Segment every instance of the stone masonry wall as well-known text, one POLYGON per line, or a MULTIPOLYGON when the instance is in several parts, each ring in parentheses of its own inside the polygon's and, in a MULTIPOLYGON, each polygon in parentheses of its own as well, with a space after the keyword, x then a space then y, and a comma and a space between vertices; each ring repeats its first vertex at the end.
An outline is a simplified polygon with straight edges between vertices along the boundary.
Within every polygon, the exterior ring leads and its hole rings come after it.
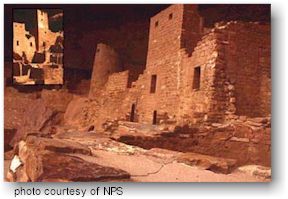
POLYGON ((25 53, 27 60, 31 62, 33 57, 36 50, 36 48, 35 37, 31 35, 30 34, 29 32, 25 30, 25 25, 26 24, 13 22, 13 51, 21 56, 22 56, 23 52, 25 53))
POLYGON ((121 71, 119 58, 117 53, 116 53, 114 49, 107 45, 103 44, 98 44, 97 47, 93 66, 93 70, 91 79, 91 83, 89 97, 94 97, 98 90, 99 90, 104 86, 107 81, 110 74, 121 71))
POLYGON ((184 48, 186 52, 190 55, 191 55, 195 48, 198 41, 200 40, 203 33, 203 19, 199 14, 197 9, 197 5, 184 4, 183 20, 182 25, 181 45, 181 48, 184 48))
POLYGON ((193 123, 201 121, 216 122, 222 122, 226 119, 232 119, 238 116, 243 115, 251 117, 264 117, 270 115, 271 88, 270 39, 270 27, 266 25, 261 25, 253 23, 230 22, 216 27, 209 33, 204 35, 193 52, 190 58, 188 54, 183 60, 183 66, 182 75, 183 83, 182 92, 180 96, 181 100, 180 113, 182 117, 183 121, 187 120, 193 123), (193 72, 195 67, 201 67, 200 84, 200 88, 193 91, 193 72))
POLYGON ((110 75, 120 69, 117 64, 118 56, 111 48, 102 44, 103 48, 96 56, 91 84, 90 94, 99 96, 95 102, 94 108, 98 108, 97 118, 109 118, 129 120, 132 113, 135 117, 136 122, 153 124, 166 123, 182 125, 189 123, 221 123, 231 119, 237 119, 243 115, 250 117, 265 117, 270 115, 271 82, 270 55, 270 26, 253 23, 230 22, 223 24, 219 23, 213 29, 202 35, 202 19, 197 13, 197 9, 192 5, 173 5, 151 18, 146 70, 128 87, 129 75, 127 71, 110 75), (100 79, 102 85, 107 84, 97 94, 97 83, 100 79), (190 21, 192 25, 186 21, 190 15, 197 18, 190 21))
POLYGON ((51 45, 54 45, 58 36, 64 36, 59 32, 52 32, 49 28, 48 13, 41 10, 37 10, 37 27, 36 40, 38 53, 39 52, 47 51, 51 45))
MULTIPOLYGON (((184 13, 193 11, 197 12, 196 7, 192 5, 173 5, 162 11, 150 19, 150 28, 147 61, 146 69, 143 75, 141 88, 143 89, 137 104, 137 108, 139 116, 139 121, 145 123, 152 123, 154 111, 157 111, 157 124, 161 115, 166 115, 171 119, 176 119, 178 114, 180 98, 179 97, 179 90, 181 83, 181 47, 182 43, 184 13), (151 87, 152 75, 156 75, 156 88, 154 93, 150 93, 151 87)), ((195 24, 198 33, 200 24, 195 24)), ((202 20, 197 20, 195 21, 199 22, 202 20)))
POLYGON ((129 71, 122 71, 124 72, 115 73, 109 76, 107 83, 105 85, 106 92, 118 92, 125 91, 127 89, 128 81, 129 71))
POLYGON ((120 118, 124 121, 126 119, 125 115, 126 111, 122 108, 126 97, 128 92, 128 87, 127 89, 129 75, 129 71, 125 71, 121 72, 116 72, 107 77, 107 81, 104 86, 99 87, 95 87, 93 84, 95 90, 92 96, 89 96, 89 100, 87 99, 85 104, 81 113, 78 117, 80 118, 79 121, 82 121, 83 126, 93 126, 97 129, 101 129, 103 124, 108 120, 115 120, 120 118))
POLYGON ((207 120, 208 115, 211 110, 211 106, 212 97, 215 92, 215 87, 213 81, 215 77, 215 72, 217 56, 217 41, 216 37, 212 32, 202 37, 201 41, 199 41, 193 52, 191 58, 185 53, 182 64, 183 67, 181 72, 182 76, 183 83, 182 84, 180 98, 181 98, 180 115, 183 123, 189 121, 193 123, 199 122, 205 119, 207 120), (196 67, 200 67, 200 85, 198 89, 193 88, 194 76, 194 72, 196 67))
POLYGON ((270 25, 263 25, 252 23, 247 23, 231 22, 226 25, 225 32, 221 33, 226 39, 226 44, 223 50, 220 51, 225 57, 226 66, 225 71, 227 81, 235 87, 235 99, 230 102, 234 102, 236 110, 235 111, 236 115, 244 115, 252 117, 267 116, 271 113, 271 66, 270 59, 271 55, 270 48, 271 50, 270 25))

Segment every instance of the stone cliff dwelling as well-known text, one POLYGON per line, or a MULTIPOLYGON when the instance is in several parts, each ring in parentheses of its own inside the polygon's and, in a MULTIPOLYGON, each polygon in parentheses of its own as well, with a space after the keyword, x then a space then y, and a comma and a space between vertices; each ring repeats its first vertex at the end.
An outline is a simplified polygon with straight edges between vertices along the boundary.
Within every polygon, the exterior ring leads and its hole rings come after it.
POLYGON ((36 19, 36 23, 37 27, 30 32, 26 30, 25 23, 13 22, 13 75, 14 83, 19 84, 63 84, 63 31, 56 32, 52 32, 49 28, 49 24, 48 13, 41 10, 31 10, 31 12, 35 12, 36 19))
MULTIPOLYGON (((122 181, 143 182, 271 182, 271 71, 270 7, 264 10, 264 14, 270 17, 266 22, 232 21, 225 18, 208 24, 209 16, 202 13, 199 5, 182 5, 178 4, 164 7, 150 14, 150 29, 146 21, 144 26, 116 26, 106 29, 103 25, 97 28, 102 30, 88 31, 88 27, 92 29, 91 21, 81 26, 86 17, 76 23, 73 17, 79 5, 63 7, 66 19, 65 25, 65 83, 61 86, 18 86, 5 84, 4 128, 5 172, 7 181, 18 182, 122 181), (82 69, 89 67, 89 73, 81 74, 82 69), (224 22, 213 23, 222 20, 228 20, 224 22), (94 66, 90 74, 90 65, 94 66), (87 31, 80 28, 87 26, 87 31), (78 65, 79 70, 72 68, 78 65), (135 33, 138 37, 130 36, 135 33)), ((14 38, 14 64, 20 64, 13 69, 14 74, 18 69, 17 79, 23 82, 41 80, 41 71, 62 69, 63 43, 63 33, 53 33, 49 31, 46 14, 38 10, 38 35, 26 32, 24 24, 14 23, 14 32, 18 31, 14 38)), ((98 19, 94 9, 89 12, 90 4, 82 7, 82 13, 94 22, 98 19)), ((5 78, 10 77, 9 67, 10 63, 6 63, 5 78)), ((208 13, 212 10, 216 13, 222 13, 215 4, 208 13)), ((113 5, 111 10, 120 9, 120 5, 113 5)), ((110 8, 106 11, 102 13, 111 13, 110 8)), ((93 5, 100 10, 99 5, 93 5)), ((236 19, 246 18, 242 16, 236 19)))
POLYGON ((271 79, 270 60, 270 25, 253 22, 244 22, 236 21, 216 23, 214 28, 203 28, 203 18, 198 14, 196 5, 172 5, 151 18, 150 23, 149 41, 146 68, 136 81, 131 82, 130 70, 122 71, 119 65, 119 56, 113 48, 105 44, 98 44, 96 52, 91 81, 89 97, 94 99, 94 104, 89 110, 90 114, 95 115, 91 112, 98 112, 92 120, 96 126, 100 126, 106 119, 119 119, 142 123, 153 124, 181 125, 186 124, 222 122, 234 120, 242 116, 249 117, 263 117, 270 116, 271 79))

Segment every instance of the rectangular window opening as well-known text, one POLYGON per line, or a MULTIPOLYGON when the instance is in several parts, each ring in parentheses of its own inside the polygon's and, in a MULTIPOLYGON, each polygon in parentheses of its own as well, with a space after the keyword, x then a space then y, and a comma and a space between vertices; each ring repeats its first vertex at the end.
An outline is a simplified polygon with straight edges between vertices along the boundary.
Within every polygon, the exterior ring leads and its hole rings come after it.
POLYGON ((19 41, 16 41, 16 45, 19 46, 19 41))
POLYGON ((153 112, 153 117, 152 124, 155 125, 157 124, 157 112, 155 109, 153 112))
POLYGON ((200 89, 200 81, 201 73, 201 69, 200 67, 196 67, 194 68, 193 83, 193 89, 198 90, 200 89))
POLYGON ((170 13, 169 15, 169 19, 170 21, 173 17, 173 13, 170 13))
POLYGON ((150 89, 150 93, 155 93, 156 91, 156 85, 157 79, 157 75, 152 75, 151 78, 151 84, 150 89))
POLYGON ((155 27, 158 27, 159 23, 157 20, 155 23, 155 27))

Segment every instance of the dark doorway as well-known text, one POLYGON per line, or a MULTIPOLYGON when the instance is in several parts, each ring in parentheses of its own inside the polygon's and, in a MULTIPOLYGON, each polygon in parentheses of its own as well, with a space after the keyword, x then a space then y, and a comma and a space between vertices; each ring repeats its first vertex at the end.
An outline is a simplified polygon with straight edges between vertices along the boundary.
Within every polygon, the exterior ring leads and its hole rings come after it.
POLYGON ((130 120, 130 122, 134 122, 135 118, 135 104, 133 103, 131 107, 130 120))
POLYGON ((157 124, 157 112, 156 109, 153 113, 153 120, 152 124, 155 125, 157 124))

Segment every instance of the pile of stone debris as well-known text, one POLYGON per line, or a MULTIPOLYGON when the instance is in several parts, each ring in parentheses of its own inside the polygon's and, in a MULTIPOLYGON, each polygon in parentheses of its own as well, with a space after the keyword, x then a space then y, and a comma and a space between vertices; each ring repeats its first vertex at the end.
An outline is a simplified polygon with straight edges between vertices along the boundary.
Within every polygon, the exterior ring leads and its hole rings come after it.
MULTIPOLYGON (((239 166, 253 164, 258 164, 270 167, 271 163, 270 157, 271 151, 271 120, 269 117, 265 118, 242 118, 224 123, 215 123, 203 125, 192 125, 176 126, 173 131, 160 130, 158 129, 154 130, 155 133, 147 133, 140 128, 141 124, 131 124, 130 127, 125 122, 124 125, 119 125, 114 137, 119 141, 128 144, 141 147, 145 149, 160 148, 184 152, 191 152, 226 158, 232 158, 237 159, 237 165, 239 166)), ((154 125, 150 125, 150 129, 146 127, 151 132, 154 125)))

